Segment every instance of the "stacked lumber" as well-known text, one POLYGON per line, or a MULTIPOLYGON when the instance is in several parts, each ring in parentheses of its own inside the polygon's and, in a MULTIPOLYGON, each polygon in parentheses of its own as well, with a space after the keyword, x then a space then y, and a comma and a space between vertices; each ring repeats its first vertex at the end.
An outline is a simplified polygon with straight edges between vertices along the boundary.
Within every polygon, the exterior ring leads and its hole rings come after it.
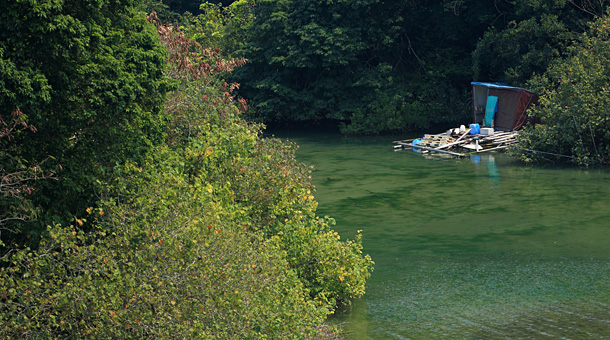
POLYGON ((455 141, 455 138, 452 137, 447 135, 439 135, 425 134, 423 138, 422 137, 421 145, 425 146, 436 147, 440 147, 447 144, 451 143, 455 141))

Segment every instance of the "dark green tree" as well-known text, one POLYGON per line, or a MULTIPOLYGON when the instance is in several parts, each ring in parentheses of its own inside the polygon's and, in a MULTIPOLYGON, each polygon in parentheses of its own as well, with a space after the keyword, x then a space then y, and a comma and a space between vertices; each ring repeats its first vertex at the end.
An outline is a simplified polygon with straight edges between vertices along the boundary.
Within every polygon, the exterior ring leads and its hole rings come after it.
POLYGON ((113 167, 129 159, 137 161, 143 157, 152 145, 163 141, 166 127, 166 119, 162 109, 167 83, 164 76, 165 53, 158 40, 154 26, 148 23, 143 14, 134 10, 135 1, 97 0, 39 0, 26 2, 10 0, 0 3, 0 113, 6 116, 18 108, 29 118, 27 122, 38 129, 37 134, 20 134, 11 142, 18 146, 14 155, 33 165, 51 156, 54 161, 60 177, 60 182, 46 183, 32 196, 33 202, 47 210, 47 219, 51 216, 66 218, 71 214, 80 214, 100 193, 99 183, 111 180, 113 167))
POLYGON ((584 31, 587 21, 600 16, 610 1, 570 0, 553 1, 549 0, 485 2, 471 0, 417 1, 397 0, 388 1, 368 0, 346 1, 312 0, 239 0, 223 10, 218 1, 203 7, 203 13, 186 25, 188 34, 203 43, 211 43, 233 56, 249 58, 249 63, 235 74, 235 79, 242 84, 241 95, 250 100, 250 118, 271 124, 340 123, 344 132, 363 133, 396 132, 412 129, 428 129, 432 126, 469 122, 470 118, 470 81, 498 81, 522 86, 535 74, 543 73, 552 60, 561 56, 577 34, 584 31))
POLYGON ((602 15, 606 7, 610 5, 610 1, 568 0, 538 0, 534 1, 516 1, 503 15, 504 20, 490 29, 479 42, 473 54, 475 80, 504 82, 521 87, 535 74, 541 75, 545 71, 552 61, 561 56, 565 50, 577 36, 585 30, 587 22, 602 15))
POLYGON ((540 160, 544 158, 557 159, 552 155, 530 152, 525 150, 533 150, 568 156, 559 158, 579 164, 610 164, 610 90, 610 70, 608 59, 610 52, 610 33, 609 18, 607 14, 591 23, 586 33, 579 36, 564 58, 554 61, 544 75, 535 77, 528 84, 541 95, 540 106, 531 112, 541 123, 526 127, 520 137, 520 147, 521 151, 517 150, 520 158, 526 161, 540 160))
MULTIPOLYGON (((249 34, 243 53, 250 61, 237 75, 237 79, 243 86, 242 93, 254 102, 254 112, 262 120, 267 122, 312 121, 323 119, 343 119, 351 107, 356 104, 343 100, 349 92, 350 84, 355 84, 360 77, 357 73, 363 62, 363 53, 379 39, 374 26, 366 25, 375 19, 367 16, 375 1, 334 2, 330 1, 292 1, 288 0, 272 1, 259 1, 254 9, 255 17, 250 26, 249 34)), ((371 68, 378 67, 378 60, 368 60, 371 68)))
POLYGON ((35 219, 38 211, 29 199, 29 197, 35 189, 36 182, 43 179, 53 178, 53 173, 42 168, 40 164, 33 165, 16 155, 20 147, 14 143, 15 137, 23 133, 36 133, 36 128, 32 125, 27 123, 27 117, 18 108, 6 116, 0 114, 0 250, 3 240, 7 240, 16 233, 20 224, 35 219))
POLYGON ((434 124, 468 120, 468 96, 471 67, 471 53, 477 41, 497 16, 496 6, 473 1, 445 2, 413 1, 384 1, 266 0, 257 2, 241 54, 251 61, 237 73, 236 78, 242 85, 242 94, 252 102, 252 117, 270 123, 277 123, 335 121, 344 122, 344 132, 374 133, 426 128, 434 124))
POLYGON ((176 27, 157 23, 160 40, 168 50, 168 74, 179 83, 169 95, 165 106, 171 120, 166 144, 153 147, 143 163, 127 161, 115 169, 117 177, 113 196, 101 201, 97 207, 87 207, 85 216, 76 217, 70 226, 52 225, 37 249, 21 248, 0 256, 0 338, 80 338, 336 339, 335 329, 322 322, 340 303, 362 296, 373 264, 369 256, 363 255, 360 232, 355 240, 342 240, 332 228, 333 219, 315 216, 316 203, 309 169, 294 159, 295 146, 275 139, 259 137, 261 126, 243 121, 239 113, 243 103, 232 99, 230 85, 217 86, 221 76, 244 61, 224 60, 216 52, 202 48, 182 35, 176 27))

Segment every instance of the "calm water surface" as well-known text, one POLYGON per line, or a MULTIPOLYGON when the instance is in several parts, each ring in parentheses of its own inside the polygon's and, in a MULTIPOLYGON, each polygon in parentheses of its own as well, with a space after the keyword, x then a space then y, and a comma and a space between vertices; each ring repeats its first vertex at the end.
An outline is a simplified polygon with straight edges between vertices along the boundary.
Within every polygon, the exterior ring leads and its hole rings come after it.
POLYGON ((284 132, 276 135, 293 140, 301 146, 296 156, 305 163, 315 165, 314 180, 320 215, 330 215, 337 220, 336 229, 345 237, 352 238, 357 229, 363 229, 365 250, 376 262, 375 271, 367 286, 367 295, 336 315, 331 321, 342 324, 349 333, 348 339, 610 339, 610 169, 589 169, 523 166, 500 153, 463 159, 426 157, 411 151, 393 152, 390 138, 347 138, 332 134, 284 132))

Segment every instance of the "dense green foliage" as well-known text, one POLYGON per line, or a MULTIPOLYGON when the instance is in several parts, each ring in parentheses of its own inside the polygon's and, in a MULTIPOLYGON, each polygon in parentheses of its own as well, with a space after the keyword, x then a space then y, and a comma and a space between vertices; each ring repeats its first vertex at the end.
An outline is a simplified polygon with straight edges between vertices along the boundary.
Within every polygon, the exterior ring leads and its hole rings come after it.
POLYGON ((339 124, 346 133, 376 133, 426 129, 434 125, 461 124, 470 120, 470 81, 496 81, 522 86, 534 75, 543 73, 553 60, 563 55, 574 39, 585 30, 587 21, 600 16, 610 1, 551 1, 547 0, 494 2, 468 1, 388 1, 366 0, 358 1, 294 0, 239 0, 224 8, 216 4, 203 4, 200 15, 185 23, 187 32, 201 41, 214 41, 232 56, 246 57, 250 62, 236 72, 235 79, 243 85, 239 93, 250 101, 249 118, 271 124, 290 125, 308 123, 324 123, 339 124))
MULTIPOLYGON (((463 18, 469 18, 468 13, 455 13, 446 11, 442 4, 416 4, 412 2, 347 1, 322 1, 318 0, 296 1, 257 1, 242 52, 251 61, 237 73, 237 78, 243 85, 242 94, 253 102, 253 115, 262 121, 283 123, 305 121, 314 122, 333 120, 345 123, 344 132, 375 133, 427 127, 431 124, 459 120, 467 114, 466 107, 459 100, 470 73, 466 56, 476 43, 476 33, 465 37, 459 35, 453 24, 463 18), (438 49, 442 44, 452 44, 454 48, 438 49)), ((481 31, 486 25, 475 23, 481 31)))
POLYGON ((513 12, 506 13, 505 19, 507 23, 502 29, 489 29, 478 43, 473 55, 474 78, 480 80, 490 80, 508 83, 517 86, 525 86, 527 81, 534 75, 544 73, 551 62, 562 55, 566 48, 571 45, 572 41, 585 30, 588 21, 603 14, 606 7, 610 5, 610 1, 567 1, 531 0, 529 1, 516 1, 513 12))
POLYGON ((34 189, 33 184, 39 180, 52 178, 53 174, 50 170, 43 170, 39 164, 32 166, 24 159, 18 155, 19 147, 14 141, 17 135, 24 133, 36 133, 36 128, 32 125, 27 123, 27 116, 18 109, 16 109, 5 117, 0 114, 0 161, 0 236, 11 236, 18 232, 17 225, 34 219, 39 210, 27 197, 34 189))
POLYGON ((80 338, 119 337, 252 339, 265 338, 301 338, 316 337, 327 314, 333 310, 336 301, 364 294, 364 279, 369 276, 370 260, 360 255, 360 242, 340 242, 326 220, 314 216, 315 203, 302 176, 303 170, 286 151, 289 146, 279 142, 257 139, 256 130, 240 121, 230 111, 220 115, 206 113, 207 124, 202 127, 203 134, 191 139, 187 145, 174 148, 162 147, 141 167, 130 165, 121 168, 120 199, 105 202, 101 209, 89 210, 91 217, 74 221, 75 226, 92 224, 91 232, 85 233, 74 227, 63 228, 58 226, 49 228, 50 238, 35 252, 23 251, 6 258, 12 264, 1 271, 0 290, 5 294, 0 316, 3 325, 0 334, 8 338, 72 336, 80 338))
MULTIPOLYGON (((544 94, 540 100, 540 106, 530 113, 540 120, 540 124, 528 127, 521 133, 520 148, 540 151, 573 157, 572 161, 579 164, 610 164, 610 97, 608 93, 610 86, 610 66, 607 59, 610 54, 610 29, 608 22, 608 15, 604 15, 590 24, 586 34, 576 37, 577 41, 564 58, 554 61, 546 72, 530 81, 531 87, 544 94)), ((543 158, 556 159, 550 155, 521 151, 518 156, 527 161, 539 160, 543 158)))
MULTIPOLYGON (((20 146, 11 153, 31 166, 51 157, 54 162, 47 165, 61 173, 59 182, 43 182, 30 198, 36 206, 42 207, 41 221, 47 223, 53 218, 65 221, 66 214, 76 214, 92 203, 93 193, 102 190, 97 183, 108 179, 114 166, 131 159, 142 159, 149 149, 163 140, 166 121, 162 108, 166 84, 163 72, 165 53, 157 38, 154 28, 147 23, 143 15, 137 15, 132 8, 134 1, 94 0, 65 0, 15 1, 2 1, 0 8, 0 111, 4 117, 19 108, 27 117, 28 123, 36 127, 37 133, 19 133, 10 143, 20 146)), ((0 140, 0 149, 8 148, 9 140, 0 140)))
MULTIPOLYGON (((109 19, 120 13, 125 22, 140 23, 110 34, 120 43, 83 57, 96 65, 87 65, 96 72, 81 75, 82 87, 53 89, 66 71, 41 73, 41 83, 48 84, 48 102, 28 102, 23 98, 40 92, 19 93, 19 87, 6 87, 3 103, 0 125, 0 158, 11 163, 0 168, 3 179, 0 188, 0 207, 17 207, 0 215, 0 231, 7 231, 22 212, 32 219, 37 211, 49 214, 30 193, 35 193, 61 207, 67 201, 62 195, 74 195, 85 199, 64 210, 83 209, 72 214, 56 208, 50 211, 69 223, 49 225, 36 247, 27 247, 17 233, 0 239, 0 338, 123 338, 304 339, 337 337, 336 331, 322 323, 338 304, 362 296, 374 262, 362 253, 360 233, 354 241, 344 241, 332 229, 333 219, 317 217, 309 169, 294 159, 295 145, 274 139, 260 138, 261 126, 243 121, 240 110, 247 108, 244 100, 235 101, 231 93, 239 85, 225 83, 222 77, 245 61, 223 59, 216 50, 203 48, 172 27, 158 23, 154 14, 148 17, 156 26, 145 21, 142 14, 121 6, 109 9, 109 19), (57 144, 37 154, 29 153, 31 146, 51 137, 29 124, 32 120, 43 126, 54 117, 57 144), (68 169, 56 174, 44 172, 27 160, 47 154, 68 169), (122 67, 135 66, 142 56, 151 56, 151 70, 129 68, 131 74, 122 67), (72 133, 61 154, 48 151, 64 142, 64 130, 72 133), (43 190, 31 175, 49 178, 57 176, 60 181, 46 181, 43 190), (53 101, 73 103, 62 112, 53 101), (77 174, 77 159, 90 168, 77 174), (123 40, 140 32, 148 32, 135 40, 123 40), (161 74, 144 82, 148 71, 161 74), (157 90, 152 94, 143 90, 152 87, 157 90), (80 188, 78 178, 87 179, 80 188), (165 95, 166 83, 171 91, 165 95)), ((24 69, 9 58, 3 60, 2 81, 33 82, 18 71, 24 69)), ((44 19, 53 22, 64 17, 59 13, 47 13, 44 19)), ((12 53, 23 53, 22 65, 38 64, 18 49, 12 53)), ((80 70, 77 56, 65 55, 66 64, 74 57, 74 67, 80 70)))
MULTIPOLYGON (((246 111, 250 119, 277 124, 336 123, 347 133, 396 132, 470 120, 470 80, 505 81, 531 88, 542 95, 539 106, 531 112, 541 123, 527 127, 521 135, 521 148, 565 155, 579 164, 610 163, 610 133, 608 103, 610 34, 604 10, 610 1, 509 1, 490 4, 478 1, 278 0, 216 1, 199 6, 197 1, 40 0, 10 1, 0 4, 0 338, 252 338, 316 338, 336 335, 322 322, 338 305, 363 295, 373 262, 362 251, 361 236, 341 241, 330 218, 317 216, 310 169, 295 160, 295 144, 260 136, 262 126, 241 118, 246 111), (146 17, 136 8, 160 8, 163 17, 183 22, 183 30, 159 23, 156 13, 146 17), (250 102, 234 98, 236 90, 250 102), (242 84, 224 81, 230 77, 242 84)), ((517 153, 525 161, 541 158, 540 154, 517 153)))
POLYGON ((245 53, 236 52, 243 46, 244 37, 248 35, 250 23, 254 18, 253 6, 256 5, 252 1, 241 0, 233 2, 229 5, 224 7, 219 3, 204 2, 201 6, 202 13, 198 16, 186 18, 183 27, 185 34, 199 43, 204 46, 209 46, 222 47, 223 54, 227 55, 238 56, 245 53))

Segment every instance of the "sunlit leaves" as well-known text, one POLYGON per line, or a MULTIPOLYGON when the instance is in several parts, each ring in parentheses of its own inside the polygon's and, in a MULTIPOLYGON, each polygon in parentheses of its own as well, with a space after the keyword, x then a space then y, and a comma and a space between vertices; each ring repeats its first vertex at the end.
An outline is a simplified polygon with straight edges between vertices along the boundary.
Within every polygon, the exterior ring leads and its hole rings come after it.
MULTIPOLYGON (((339 302, 364 295, 364 281, 370 276, 372 261, 361 253, 361 239, 344 242, 332 228, 332 220, 315 216, 316 203, 308 169, 294 159, 295 145, 274 139, 260 139, 261 127, 242 120, 230 92, 238 85, 224 83, 217 72, 228 71, 239 63, 222 60, 217 52, 202 53, 203 59, 187 55, 198 47, 176 31, 158 26, 170 54, 168 74, 180 82, 166 104, 179 104, 177 110, 166 110, 169 127, 166 143, 153 146, 140 158, 112 164, 111 179, 95 181, 105 190, 97 206, 85 205, 72 219, 72 226, 55 224, 47 229, 48 236, 37 249, 16 249, 0 258, 0 338, 135 338, 300 339, 322 337, 334 332, 328 327, 320 325, 339 302), (217 63, 199 67, 211 57, 217 63)), ((105 92, 110 97, 121 93, 105 92)))
MULTIPOLYGON (((607 132, 610 128, 609 112, 610 100, 607 91, 610 80, 610 70, 607 59, 610 52, 610 30, 608 26, 608 16, 604 15, 590 24, 588 32, 580 37, 570 51, 570 55, 556 61, 543 76, 535 77, 531 82, 532 87, 542 94, 539 107, 531 113, 540 120, 541 124, 527 128, 521 136, 522 148, 554 153, 569 156, 573 162, 580 164, 606 164, 610 162, 610 137, 607 132)), ((524 154, 520 156, 527 160, 540 159, 540 156, 524 154)), ((568 160, 567 156, 562 159, 568 160)))

